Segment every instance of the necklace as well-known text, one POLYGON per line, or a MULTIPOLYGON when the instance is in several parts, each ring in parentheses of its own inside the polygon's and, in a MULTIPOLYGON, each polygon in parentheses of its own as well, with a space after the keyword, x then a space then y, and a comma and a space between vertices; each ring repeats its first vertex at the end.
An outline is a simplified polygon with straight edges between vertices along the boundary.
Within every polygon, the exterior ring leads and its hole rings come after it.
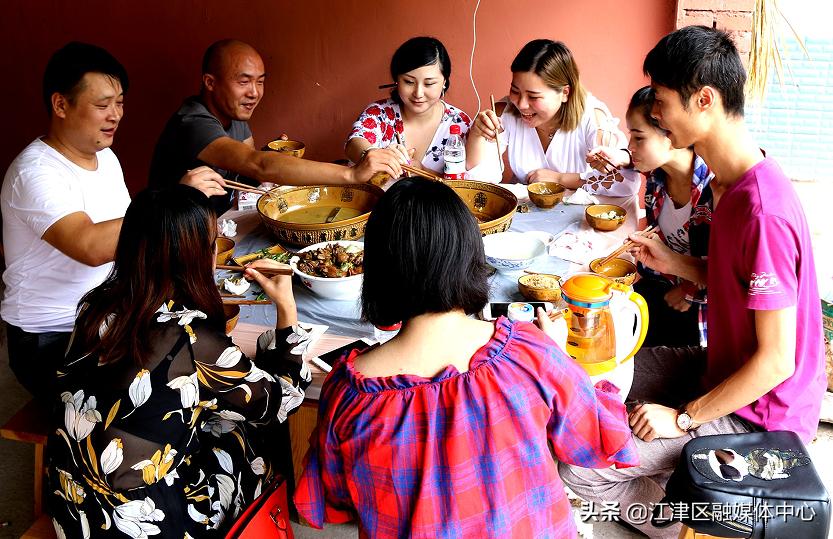
POLYGON ((536 127, 536 131, 537 130, 539 134, 544 135, 550 142, 554 137, 555 133, 557 132, 558 128, 554 128, 549 132, 544 132, 540 127, 536 127))

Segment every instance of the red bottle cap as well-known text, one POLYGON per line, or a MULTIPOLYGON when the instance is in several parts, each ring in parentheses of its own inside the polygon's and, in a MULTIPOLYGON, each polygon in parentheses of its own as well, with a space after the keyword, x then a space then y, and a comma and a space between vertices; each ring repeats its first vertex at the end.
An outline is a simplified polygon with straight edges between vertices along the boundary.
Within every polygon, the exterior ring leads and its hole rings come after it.
POLYGON ((378 329, 382 331, 397 331, 401 329, 402 324, 403 323, 399 322, 390 326, 374 326, 378 329))

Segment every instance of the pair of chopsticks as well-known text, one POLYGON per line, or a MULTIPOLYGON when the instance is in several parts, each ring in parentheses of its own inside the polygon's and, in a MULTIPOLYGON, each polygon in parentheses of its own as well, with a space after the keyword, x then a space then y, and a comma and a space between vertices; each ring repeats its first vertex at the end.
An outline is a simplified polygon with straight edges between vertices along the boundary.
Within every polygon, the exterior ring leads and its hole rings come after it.
POLYGON ((400 164, 401 168, 406 171, 419 176, 435 181, 443 182, 444 178, 434 173, 425 170, 418 167, 410 166, 412 165, 400 164))
MULTIPOLYGON (((607 265, 611 261, 635 245, 636 243, 629 239, 625 243, 599 262, 597 267, 601 268, 607 265)), ((654 230, 655 226, 651 225, 645 229, 636 233, 636 235, 646 237, 654 230)))
POLYGON ((612 168, 613 170, 610 172, 616 172, 619 168, 611 162, 611 161, 601 154, 596 154, 596 158, 602 161, 612 168))
MULTIPOLYGON (((500 169, 501 173, 505 172, 504 171, 504 166, 498 137, 496 135, 495 141, 500 169)), ((496 108, 495 99, 493 94, 490 94, 490 98, 492 111, 497 116, 496 108)))
POLYGON ((226 186, 230 189, 239 191, 252 193, 261 195, 267 193, 265 189, 254 187, 250 185, 245 184, 231 180, 224 180, 226 186))
MULTIPOLYGON (((251 268, 266 276, 285 275, 292 275, 294 270, 288 265, 282 265, 281 267, 269 268, 251 268)), ((243 273, 247 268, 243 266, 225 265, 216 265, 216 269, 243 273)))

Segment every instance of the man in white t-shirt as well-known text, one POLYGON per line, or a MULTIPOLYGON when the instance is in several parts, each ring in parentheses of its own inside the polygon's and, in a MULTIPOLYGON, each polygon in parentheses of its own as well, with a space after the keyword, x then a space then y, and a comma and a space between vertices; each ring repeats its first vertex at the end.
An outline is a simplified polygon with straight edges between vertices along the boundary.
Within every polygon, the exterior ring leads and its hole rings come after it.
MULTIPOLYGON (((58 50, 49 61, 44 75, 43 98, 50 115, 48 134, 35 140, 20 153, 8 168, 0 195, 6 267, 3 277, 5 287, 0 313, 7 326, 10 366, 21 383, 35 396, 47 396, 52 389, 57 366, 61 363, 74 323, 78 303, 82 296, 105 279, 109 273, 124 214, 130 200, 119 161, 110 148, 123 113, 123 98, 128 86, 127 74, 122 65, 106 51, 96 46, 74 42, 58 50)), ((193 172, 183 181, 209 195, 224 192, 216 174, 208 169, 193 172)))

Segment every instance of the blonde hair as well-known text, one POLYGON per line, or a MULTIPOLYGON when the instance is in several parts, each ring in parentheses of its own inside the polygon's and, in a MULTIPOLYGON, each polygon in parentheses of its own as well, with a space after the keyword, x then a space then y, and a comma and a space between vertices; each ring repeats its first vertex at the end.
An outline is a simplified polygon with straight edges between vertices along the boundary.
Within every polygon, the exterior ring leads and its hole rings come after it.
POLYGON ((580 82, 579 71, 572 54, 565 44, 547 39, 537 39, 526 44, 517 55, 511 65, 511 72, 532 72, 539 76, 547 86, 558 92, 562 91, 564 87, 569 86, 567 100, 559 109, 556 114, 560 124, 560 129, 567 131, 573 131, 578 127, 584 113, 586 98, 586 92, 580 82))

